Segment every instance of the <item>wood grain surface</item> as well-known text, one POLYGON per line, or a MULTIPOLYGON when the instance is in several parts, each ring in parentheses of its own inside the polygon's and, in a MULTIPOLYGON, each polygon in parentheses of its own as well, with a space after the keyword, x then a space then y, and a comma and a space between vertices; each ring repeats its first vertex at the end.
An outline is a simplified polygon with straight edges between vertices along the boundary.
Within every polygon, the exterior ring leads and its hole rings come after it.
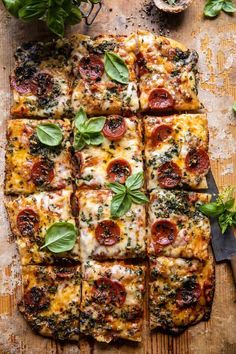
MULTIPOLYGON (((188 10, 183 14, 167 16, 162 14, 154 9, 150 18, 146 13, 148 0, 104 0, 104 6, 93 26, 89 28, 81 24, 68 30, 68 35, 72 32, 78 31, 86 34, 117 33, 123 34, 142 28, 154 31, 184 42, 188 46, 197 50, 200 56, 199 64, 201 73, 200 92, 200 97, 208 112, 210 135, 211 166, 220 189, 227 185, 236 185, 235 169, 236 165, 236 156, 235 152, 236 142, 236 117, 232 112, 232 104, 236 97, 236 16, 229 16, 223 13, 215 20, 205 20, 202 15, 204 0, 195 0, 188 10)), ((144 329, 143 342, 139 344, 121 342, 114 344, 104 345, 96 343, 92 340, 82 339, 79 344, 72 344, 60 345, 51 340, 33 334, 21 316, 17 312, 17 303, 21 294, 19 259, 15 247, 14 241, 11 237, 3 205, 3 192, 1 188, 0 195, 0 302, 0 354, 70 354, 74 353, 89 354, 145 354, 236 354, 236 315, 235 292, 231 271, 227 264, 216 265, 216 289, 212 313, 210 321, 201 323, 190 328, 181 335, 177 337, 170 336, 154 332, 150 335, 146 319, 144 329)), ((10 105, 10 95, 8 78, 14 62, 13 55, 15 48, 23 41, 49 38, 49 34, 42 23, 24 24, 8 16, 2 5, 0 5, 0 106, 1 110, 0 121, 0 175, 2 188, 4 180, 4 162, 5 122, 8 117, 10 105)))

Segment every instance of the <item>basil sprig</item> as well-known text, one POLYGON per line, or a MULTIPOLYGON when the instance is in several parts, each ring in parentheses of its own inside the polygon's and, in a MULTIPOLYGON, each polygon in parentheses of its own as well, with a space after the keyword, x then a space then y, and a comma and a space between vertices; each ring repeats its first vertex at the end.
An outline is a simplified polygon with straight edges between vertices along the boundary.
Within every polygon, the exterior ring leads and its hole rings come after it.
POLYGON ((204 10, 204 15, 208 17, 216 17, 222 10, 227 13, 234 13, 236 10, 236 8, 232 0, 208 0, 205 5, 204 10))
POLYGON ((144 181, 144 177, 142 172, 131 175, 128 177, 124 185, 117 182, 111 183, 106 184, 115 194, 112 199, 111 204, 110 213, 112 218, 117 218, 121 217, 127 213, 131 209, 132 203, 137 204, 144 204, 149 201, 145 194, 139 190, 143 185, 144 181))
POLYGON ((129 70, 126 64, 122 58, 118 55, 112 52, 106 52, 105 55, 105 60, 104 65, 106 74, 113 80, 122 84, 127 84, 129 81, 129 70))
POLYGON ((104 138, 101 132, 104 126, 106 118, 104 117, 95 117, 88 119, 86 113, 83 108, 80 108, 75 118, 74 124, 76 129, 74 136, 74 145, 73 145, 75 150, 81 150, 87 145, 100 145, 103 141, 104 138))
POLYGON ((215 217, 217 218, 223 234, 224 234, 228 227, 235 226, 236 226, 236 208, 235 199, 233 196, 235 189, 231 187, 227 187, 222 193, 218 195, 216 201, 209 203, 203 205, 199 207, 200 211, 206 215, 210 217, 215 217))
POLYGON ((52 147, 58 146, 62 142, 63 136, 62 130, 61 129, 59 125, 51 123, 45 123, 43 124, 39 124, 36 128, 37 137, 42 144, 52 147))
POLYGON ((69 251, 74 247, 76 241, 77 235, 77 230, 73 223, 66 222, 56 222, 49 227, 46 232, 45 243, 40 249, 43 249, 47 247, 51 252, 55 253, 59 253, 69 251))
POLYGON ((2 0, 6 8, 12 15, 25 21, 29 21, 37 19, 45 21, 48 27, 51 31, 59 36, 64 36, 64 29, 66 24, 74 25, 80 22, 84 16, 79 8, 82 2, 94 4, 99 3, 101 0, 2 0))

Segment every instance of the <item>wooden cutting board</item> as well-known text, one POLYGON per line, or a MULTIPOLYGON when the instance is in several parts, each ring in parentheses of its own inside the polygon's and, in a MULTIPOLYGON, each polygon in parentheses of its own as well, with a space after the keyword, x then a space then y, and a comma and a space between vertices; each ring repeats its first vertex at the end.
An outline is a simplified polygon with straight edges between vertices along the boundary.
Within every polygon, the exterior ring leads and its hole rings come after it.
MULTIPOLYGON (((93 35, 110 32, 120 34, 129 33, 140 28, 151 30, 174 38, 183 42, 188 46, 197 50, 200 56, 199 64, 201 73, 200 96, 208 112, 210 135, 211 166, 220 189, 227 185, 236 185, 235 169, 236 165, 236 126, 236 118, 231 111, 232 104, 236 97, 236 16, 229 16, 223 13, 215 20, 205 20, 202 15, 204 0, 196 0, 185 13, 173 16, 162 14, 153 8, 151 17, 146 14, 150 12, 149 0, 104 0, 103 8, 91 29, 83 25, 74 26, 68 33, 77 31, 93 35)), ((0 240, 0 354, 70 354, 75 353, 90 354, 142 354, 236 354, 236 315, 235 292, 230 269, 227 264, 216 265, 216 290, 211 318, 209 322, 196 325, 177 337, 156 333, 150 334, 148 328, 146 317, 145 321, 144 336, 142 344, 135 344, 124 342, 106 345, 96 343, 91 340, 82 339, 78 345, 72 344, 60 345, 51 340, 33 334, 23 319, 17 312, 16 304, 21 294, 19 261, 14 241, 11 237, 3 205, 3 191, 1 188, 0 209, 0 223, 1 227, 0 240)), ((14 62, 13 55, 15 48, 23 41, 48 38, 49 34, 42 23, 24 24, 8 16, 1 4, 0 7, 0 106, 1 110, 0 121, 0 185, 3 186, 4 178, 4 162, 5 122, 9 115, 10 101, 10 95, 8 78, 14 62)))

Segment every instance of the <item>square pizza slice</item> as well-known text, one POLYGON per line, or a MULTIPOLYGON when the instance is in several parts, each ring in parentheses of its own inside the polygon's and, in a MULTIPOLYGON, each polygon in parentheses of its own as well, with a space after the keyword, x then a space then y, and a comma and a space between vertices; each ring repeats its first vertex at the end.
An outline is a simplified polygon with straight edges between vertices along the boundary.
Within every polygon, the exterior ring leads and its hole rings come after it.
POLYGON ((16 50, 15 56, 16 62, 14 71, 11 76, 11 88, 13 92, 13 106, 11 110, 12 114, 17 117, 50 117, 59 118, 65 115, 71 114, 71 91, 70 66, 68 62, 71 51, 71 46, 69 41, 65 39, 46 43, 38 42, 32 42, 24 44, 16 50))
POLYGON ((13 200, 6 202, 6 205, 9 217, 11 229, 17 240, 22 265, 35 264, 44 264, 73 263, 79 260, 79 239, 74 217, 72 215, 70 201, 71 201, 72 189, 70 188, 54 192, 43 192, 25 197, 21 196, 13 200), (60 239, 63 244, 63 238, 68 242, 74 239, 71 249, 65 252, 60 252, 60 239), (46 248, 45 244, 50 244, 46 248))
POLYGON ((146 232, 145 230, 146 224, 145 205, 132 204, 130 210, 122 217, 112 220, 110 210, 113 193, 108 190, 85 190, 77 192, 78 201, 79 219, 80 247, 82 260, 89 258, 104 260, 111 259, 140 258, 145 257, 146 251, 146 232))
POLYGON ((194 51, 190 51, 182 44, 171 39, 159 36, 146 31, 138 31, 138 48, 137 61, 139 69, 140 80, 139 82, 140 98, 141 111, 167 112, 170 111, 193 111, 199 109, 201 105, 197 96, 197 70, 198 54, 194 51))
POLYGON ((122 263, 111 264, 107 263, 100 264, 93 261, 88 261, 82 265, 82 300, 81 305, 80 328, 81 333, 92 336, 98 341, 108 343, 114 339, 122 338, 128 340, 140 342, 142 337, 143 313, 143 300, 145 285, 145 267, 141 266, 126 265, 122 263))
POLYGON ((140 123, 136 117, 128 118, 116 115, 112 115, 107 117, 102 133, 103 137, 103 140, 101 144, 97 146, 93 145, 86 145, 81 151, 75 151, 76 160, 78 165, 75 168, 77 187, 84 188, 91 188, 93 189, 106 188, 106 183, 113 182, 125 183, 126 178, 134 173, 143 172, 143 155, 142 157, 143 148, 140 123))
POLYGON ((71 184, 70 144, 69 137, 70 139, 71 125, 69 120, 56 120, 44 121, 19 119, 17 120, 8 120, 7 135, 6 160, 5 192, 8 194, 29 194, 37 191, 46 190, 55 190, 64 188, 71 184))
POLYGON ((195 259, 189 260, 179 258, 159 257, 151 263, 150 274, 151 278, 150 283, 150 300, 149 304, 150 312, 150 319, 151 329, 165 330, 171 333, 180 333, 187 327, 196 323, 202 320, 209 320, 214 292, 214 286, 215 278, 213 261, 210 257, 205 263, 195 259))
POLYGON ((211 196, 208 194, 194 193, 190 193, 183 191, 168 191, 161 189, 153 190, 150 196, 150 201, 148 213, 148 254, 155 256, 164 256, 190 258, 196 258, 200 260, 206 260, 208 257, 208 247, 211 236, 210 224, 209 219, 200 212, 199 206, 210 202, 211 196))
POLYGON ((23 291, 23 296, 18 308, 30 326, 35 332, 47 337, 51 337, 58 340, 79 340, 79 320, 81 293, 81 281, 80 266, 66 267, 40 266, 31 265, 22 267, 23 291))
POLYGON ((149 190, 159 187, 169 189, 174 188, 203 189, 207 188, 206 174, 209 172, 210 164, 208 153, 208 142, 209 136, 207 118, 205 114, 183 114, 164 117, 146 117, 144 122, 145 128, 145 152, 147 171, 147 185, 149 190))
POLYGON ((83 35, 76 35, 72 37, 73 49, 71 56, 71 60, 75 79, 72 97, 72 106, 75 112, 82 106, 87 111, 88 115, 109 114, 120 114, 124 112, 136 112, 139 107, 135 69, 136 34, 132 34, 128 36, 117 36, 108 34, 99 36, 94 39, 83 35))

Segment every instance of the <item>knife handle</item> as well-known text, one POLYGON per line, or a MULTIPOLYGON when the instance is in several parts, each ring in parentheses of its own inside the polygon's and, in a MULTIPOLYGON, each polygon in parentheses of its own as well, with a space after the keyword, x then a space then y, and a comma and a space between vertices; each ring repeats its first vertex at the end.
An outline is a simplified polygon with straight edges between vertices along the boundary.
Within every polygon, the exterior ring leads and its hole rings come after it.
POLYGON ((233 255, 230 259, 232 269, 234 281, 236 286, 236 255, 233 255))

